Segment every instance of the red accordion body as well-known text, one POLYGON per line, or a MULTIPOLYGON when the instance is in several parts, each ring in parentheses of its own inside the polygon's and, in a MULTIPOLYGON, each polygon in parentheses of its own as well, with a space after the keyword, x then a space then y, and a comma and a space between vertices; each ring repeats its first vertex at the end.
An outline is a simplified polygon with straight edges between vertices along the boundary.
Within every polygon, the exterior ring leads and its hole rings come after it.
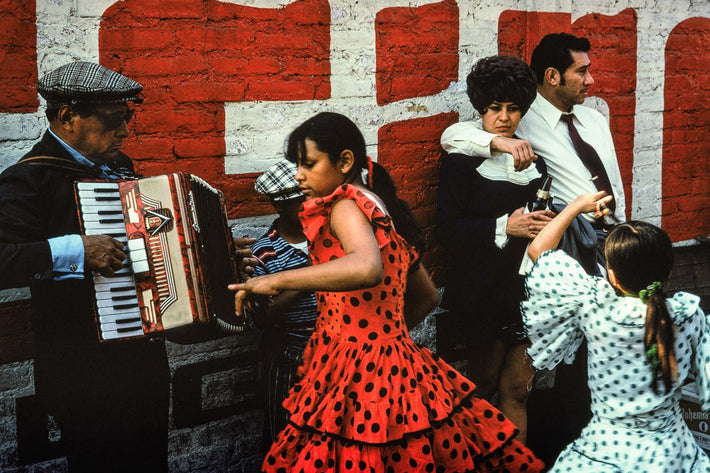
POLYGON ((109 340, 142 337, 198 322, 206 323, 215 317, 234 317, 233 295, 225 286, 237 280, 237 274, 234 247, 228 223, 223 194, 199 178, 185 173, 173 173, 134 180, 79 181, 75 185, 77 202, 83 235, 106 234, 124 242, 128 257, 127 265, 112 278, 94 274, 95 305, 97 324, 100 340, 109 340))

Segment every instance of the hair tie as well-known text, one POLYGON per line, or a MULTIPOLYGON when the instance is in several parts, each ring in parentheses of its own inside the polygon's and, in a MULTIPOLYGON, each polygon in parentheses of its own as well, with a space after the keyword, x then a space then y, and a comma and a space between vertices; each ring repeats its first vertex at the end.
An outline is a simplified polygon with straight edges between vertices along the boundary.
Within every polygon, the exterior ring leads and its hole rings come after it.
POLYGON ((658 346, 655 342, 654 344, 650 345, 646 352, 646 356, 647 360, 650 364, 654 370, 660 365, 660 361, 658 353, 658 346))
POLYGON ((662 285, 660 281, 655 281, 646 288, 647 289, 640 290, 638 294, 639 299, 644 303, 647 303, 650 297, 662 290, 662 285))
POLYGON ((367 162, 367 183, 368 187, 372 188, 373 164, 373 162, 370 156, 366 156, 367 162))

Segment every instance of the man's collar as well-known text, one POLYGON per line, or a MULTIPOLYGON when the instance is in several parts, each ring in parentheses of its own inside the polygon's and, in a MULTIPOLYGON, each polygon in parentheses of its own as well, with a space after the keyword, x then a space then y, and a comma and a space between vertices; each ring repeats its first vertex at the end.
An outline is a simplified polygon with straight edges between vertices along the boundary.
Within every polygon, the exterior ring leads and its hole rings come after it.
POLYGON ((49 128, 47 130, 71 156, 77 163, 90 167, 94 167, 96 164, 84 156, 60 138, 49 128))
POLYGON ((537 111, 550 128, 550 129, 554 129, 560 119, 562 112, 546 98, 538 92, 535 100, 533 104, 537 111))
MULTIPOLYGON (((538 92, 536 98, 531 107, 534 107, 551 129, 554 129, 563 114, 563 112, 542 95, 538 92)), ((574 114, 577 120, 582 121, 576 105, 573 106, 569 114, 574 114)))

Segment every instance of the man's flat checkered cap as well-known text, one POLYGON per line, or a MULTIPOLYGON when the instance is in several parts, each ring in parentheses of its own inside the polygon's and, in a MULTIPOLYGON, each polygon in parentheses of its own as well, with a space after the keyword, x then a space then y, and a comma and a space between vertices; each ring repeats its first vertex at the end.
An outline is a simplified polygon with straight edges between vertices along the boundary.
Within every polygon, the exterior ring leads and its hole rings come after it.
POLYGON ((269 168, 261 175, 257 179, 254 186, 256 191, 267 196, 271 199, 277 201, 287 200, 297 198, 303 195, 298 187, 298 183, 295 179, 297 169, 297 165, 286 160, 281 160, 269 168))
POLYGON ((93 104, 131 102, 141 103, 144 99, 138 96, 143 88, 141 84, 119 73, 98 64, 80 61, 61 66, 49 72, 39 80, 37 87, 39 94, 46 99, 49 106, 62 104, 89 103, 93 104))

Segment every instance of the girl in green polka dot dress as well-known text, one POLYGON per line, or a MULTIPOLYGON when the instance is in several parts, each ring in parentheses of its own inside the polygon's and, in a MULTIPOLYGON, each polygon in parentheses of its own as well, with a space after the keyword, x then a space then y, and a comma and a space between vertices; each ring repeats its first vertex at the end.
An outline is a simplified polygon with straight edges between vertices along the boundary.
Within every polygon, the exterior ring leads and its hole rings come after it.
POLYGON ((609 234, 605 244, 608 279, 590 276, 571 258, 556 247, 564 231, 577 214, 584 212, 601 213, 611 197, 602 192, 580 196, 545 227, 531 244, 528 254, 536 263, 526 280, 527 299, 521 306, 528 335, 532 343, 529 353, 537 369, 552 369, 561 362, 571 363, 583 338, 587 339, 589 384, 592 396, 592 419, 577 439, 564 449, 550 472, 638 472, 651 473, 710 472, 710 460, 698 446, 684 421, 679 405, 680 388, 691 379, 695 380, 703 410, 710 411, 710 330, 697 296, 682 292, 667 298, 662 286, 672 269, 672 251, 670 239, 660 228, 644 222, 630 221, 616 226, 609 234))

